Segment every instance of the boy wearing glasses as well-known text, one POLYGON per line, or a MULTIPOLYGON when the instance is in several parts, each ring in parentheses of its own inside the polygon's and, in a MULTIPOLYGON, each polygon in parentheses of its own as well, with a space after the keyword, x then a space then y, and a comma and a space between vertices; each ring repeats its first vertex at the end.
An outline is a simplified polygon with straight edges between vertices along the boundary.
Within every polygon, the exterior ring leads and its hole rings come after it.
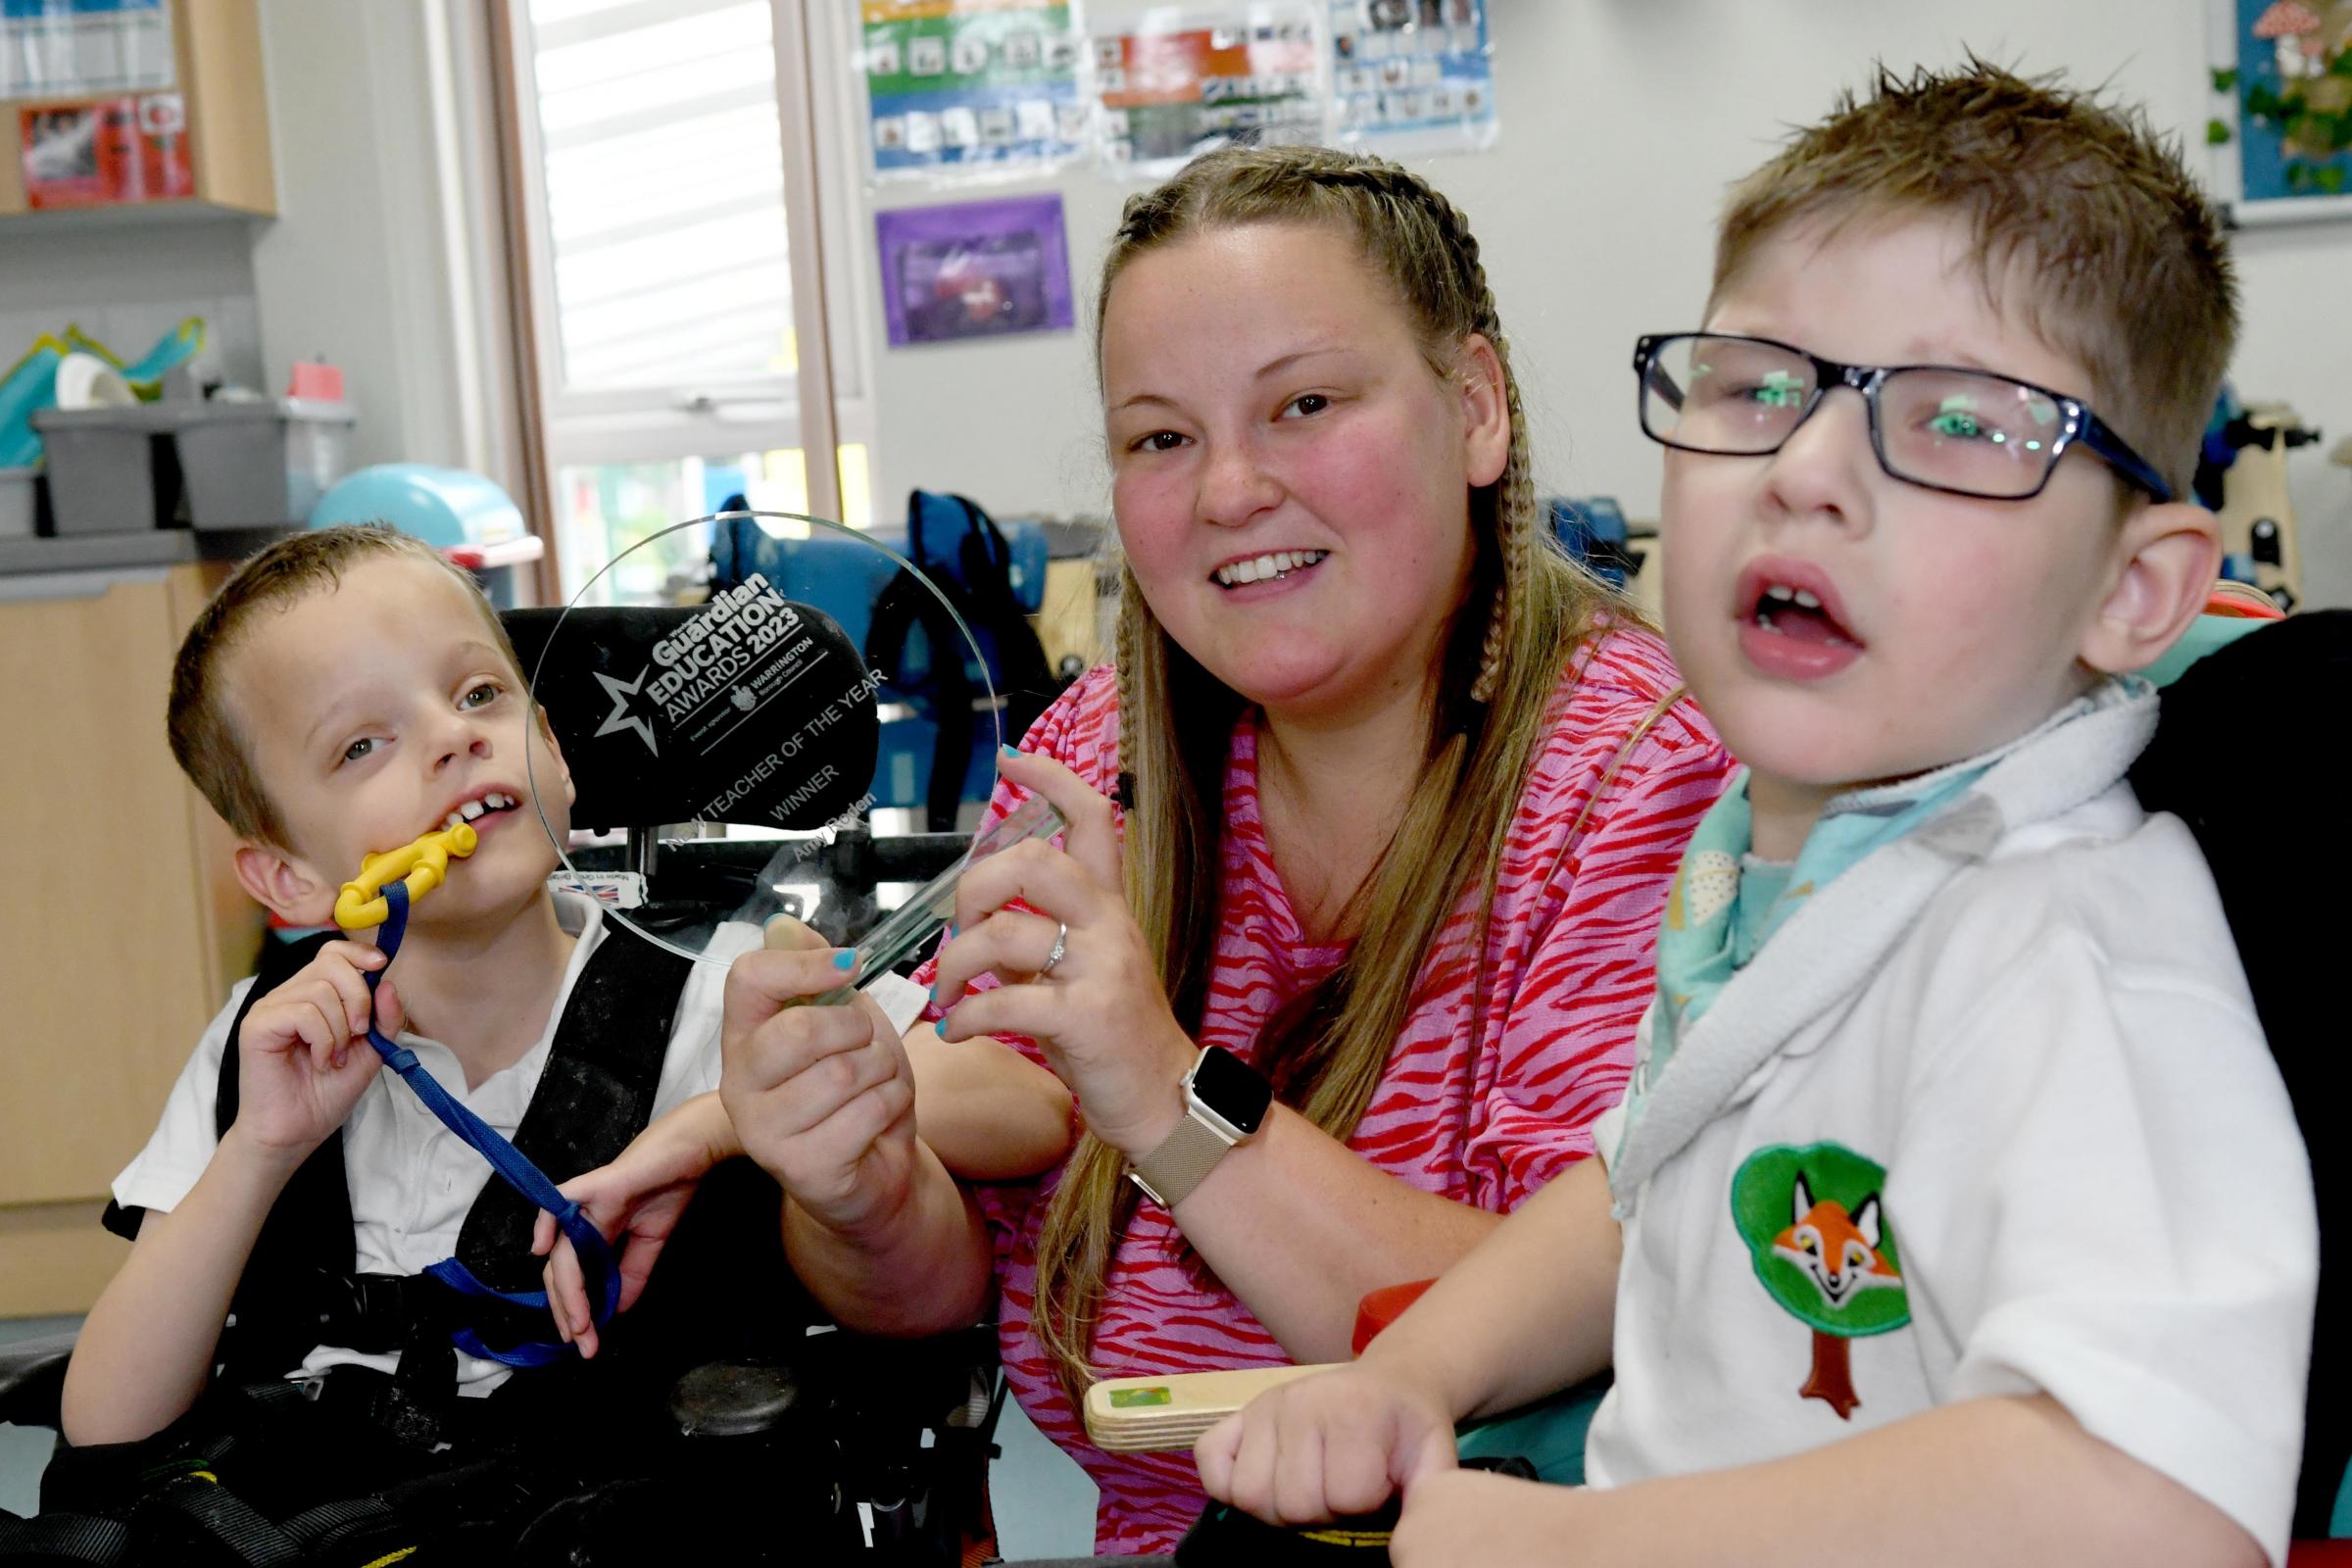
POLYGON ((2203 860, 2177 819, 2143 814, 2123 780, 2155 722, 2155 694, 2136 679, 2197 613, 2219 559, 2213 517, 2180 501, 2236 327, 2231 269, 2211 209, 2141 117, 1972 62, 1962 73, 1881 78, 1739 186, 1723 223, 1704 332, 1644 339, 1637 355, 1643 430, 1666 447, 1667 623, 1675 658, 1744 769, 1697 831, 1669 903, 1634 1084, 1595 1130, 1598 1153, 1536 1197, 1347 1368, 1269 1393, 1200 1442, 1208 1491, 1286 1524, 1366 1511, 1402 1487, 1396 1562, 2278 1562, 2297 1477, 2318 1247, 2306 1158, 2203 860), (1453 1423, 1525 1404, 1613 1363, 1616 1381, 1591 1426, 1584 1489, 1544 1488, 1454 1468, 1453 1423))

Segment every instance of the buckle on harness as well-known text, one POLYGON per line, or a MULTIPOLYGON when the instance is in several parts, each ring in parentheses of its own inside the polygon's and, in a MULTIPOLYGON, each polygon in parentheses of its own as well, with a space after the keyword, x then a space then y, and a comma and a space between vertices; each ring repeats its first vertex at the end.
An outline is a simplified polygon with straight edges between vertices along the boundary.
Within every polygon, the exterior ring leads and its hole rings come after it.
POLYGON ((300 1396, 325 1409, 375 1428, 401 1445, 424 1452, 436 1451, 450 1435, 450 1419, 457 1409, 456 1351, 446 1339, 425 1330, 412 1335, 402 1347, 397 1370, 388 1374, 366 1365, 344 1364, 303 1379, 294 1386, 300 1396))

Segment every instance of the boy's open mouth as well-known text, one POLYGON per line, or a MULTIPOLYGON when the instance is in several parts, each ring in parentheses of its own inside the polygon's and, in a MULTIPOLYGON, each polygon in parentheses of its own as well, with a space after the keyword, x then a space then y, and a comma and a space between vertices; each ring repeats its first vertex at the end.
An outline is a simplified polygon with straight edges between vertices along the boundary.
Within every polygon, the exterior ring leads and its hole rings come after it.
POLYGON ((444 818, 427 831, 453 828, 463 822, 478 822, 484 817, 517 809, 521 802, 514 794, 493 789, 454 805, 444 818))
POLYGON ((1786 563, 1758 563, 1741 574, 1737 601, 1742 609, 1742 619, 1765 632, 1821 647, 1860 647, 1861 641, 1844 622, 1835 591, 1821 573, 1801 564, 1786 563))
POLYGON ((1771 558, 1753 562, 1740 574, 1732 606, 1740 653, 1750 668, 1772 679, 1807 682, 1834 676, 1862 657, 1865 642, 1850 628, 1835 584, 1826 572, 1799 558, 1771 558))
POLYGON ((1763 629, 1802 641, 1825 644, 1851 643, 1855 641, 1826 610, 1818 597, 1810 591, 1777 584, 1765 589, 1754 607, 1754 621, 1763 629))

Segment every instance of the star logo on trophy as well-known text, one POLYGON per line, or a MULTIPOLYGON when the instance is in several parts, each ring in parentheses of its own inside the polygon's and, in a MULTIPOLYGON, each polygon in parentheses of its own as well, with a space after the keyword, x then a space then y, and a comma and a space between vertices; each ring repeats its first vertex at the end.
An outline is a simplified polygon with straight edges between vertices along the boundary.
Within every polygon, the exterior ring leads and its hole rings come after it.
POLYGON ((612 712, 604 719, 595 733, 596 738, 633 729, 644 741, 650 753, 659 758, 659 749, 652 725, 644 715, 630 711, 631 700, 639 695, 651 666, 632 681, 624 683, 601 671, 592 672, 613 704, 612 712))

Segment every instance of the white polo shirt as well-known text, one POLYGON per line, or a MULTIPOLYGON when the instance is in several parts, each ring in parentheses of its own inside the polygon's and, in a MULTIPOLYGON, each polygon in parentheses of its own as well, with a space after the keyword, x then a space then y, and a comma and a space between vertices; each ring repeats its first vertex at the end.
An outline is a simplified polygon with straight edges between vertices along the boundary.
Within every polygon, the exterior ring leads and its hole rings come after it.
MULTIPOLYGON (((492 1176, 488 1161, 441 1124, 397 1075, 386 1070, 369 1082, 341 1131, 355 1231, 357 1271, 413 1275, 453 1254, 465 1217, 492 1176)), ((216 1151, 215 1105, 221 1061, 236 1013, 253 981, 236 984, 176 1081, 150 1142, 113 1183, 113 1197, 122 1206, 169 1212, 193 1186, 216 1151)), ((604 936, 602 906, 577 893, 555 893, 559 923, 577 938, 543 1035, 517 1061, 469 1089, 455 1054, 439 1043, 404 1030, 399 1039, 451 1095, 498 1132, 512 1139, 535 1091, 572 989, 604 936)), ((719 1084, 724 963, 696 962, 681 994, 656 1090, 655 1118, 719 1084)), ((389 1372, 398 1364, 398 1352, 371 1354, 321 1345, 290 1376, 307 1376, 336 1365, 359 1364, 389 1372)), ((927 1000, 921 989, 888 976, 871 989, 902 1030, 927 1000)), ((458 1355, 460 1392, 480 1396, 494 1391, 512 1371, 499 1362, 458 1355)), ((759 928, 733 922, 719 928, 707 951, 723 961, 760 945, 759 928)), ((579 1173, 549 1171, 559 1184, 579 1173)))
POLYGON ((2281 1560, 2297 1480, 2317 1273, 2317 1221, 2305 1151, 2202 855, 2178 818, 2147 815, 2120 778, 2155 718, 2152 698, 2114 703, 2019 750, 1940 818, 1830 881, 1734 978, 1653 1081, 1639 1118, 1620 1105, 1595 1124, 1625 1226, 1614 1333, 1615 1384, 1591 1424, 1586 1476, 1602 1486, 1770 1461, 1966 1398, 2044 1393, 2099 1438, 2217 1505, 2281 1560))

